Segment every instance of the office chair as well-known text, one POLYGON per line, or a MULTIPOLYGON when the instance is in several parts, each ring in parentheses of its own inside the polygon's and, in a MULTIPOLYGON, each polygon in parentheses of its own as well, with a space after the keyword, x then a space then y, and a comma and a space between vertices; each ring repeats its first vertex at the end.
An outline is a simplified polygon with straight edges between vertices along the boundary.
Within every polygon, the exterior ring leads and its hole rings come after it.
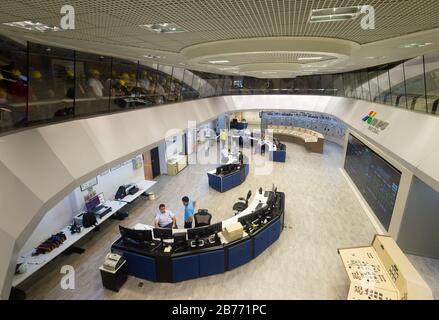
POLYGON ((249 190, 246 198, 241 197, 237 200, 241 200, 240 202, 236 202, 233 206, 233 210, 237 211, 236 212, 235 215, 239 213, 240 212, 244 211, 248 206, 248 202, 252 194, 251 190, 249 190))
POLYGON ((212 216, 206 209, 200 209, 194 216, 195 225, 196 229, 198 227, 206 226, 210 225, 212 216))

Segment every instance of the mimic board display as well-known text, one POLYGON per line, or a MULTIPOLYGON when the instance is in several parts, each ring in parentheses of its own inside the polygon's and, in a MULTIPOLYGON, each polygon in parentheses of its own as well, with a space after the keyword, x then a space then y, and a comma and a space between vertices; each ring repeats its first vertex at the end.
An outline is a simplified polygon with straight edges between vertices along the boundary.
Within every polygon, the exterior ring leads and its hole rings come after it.
POLYGON ((401 172, 381 157, 359 140, 350 134, 349 136, 345 163, 344 168, 361 193, 363 197, 380 221, 388 231, 395 204, 399 187, 401 176, 401 172))

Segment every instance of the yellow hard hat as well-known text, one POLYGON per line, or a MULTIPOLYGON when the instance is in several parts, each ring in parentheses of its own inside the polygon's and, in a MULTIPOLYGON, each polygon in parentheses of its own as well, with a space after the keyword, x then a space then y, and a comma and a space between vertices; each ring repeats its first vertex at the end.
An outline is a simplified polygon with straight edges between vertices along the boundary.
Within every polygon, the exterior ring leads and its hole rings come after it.
POLYGON ((15 69, 13 69, 11 73, 13 78, 17 79, 22 75, 20 71, 21 70, 15 69))
POLYGON ((67 77, 70 78, 74 78, 74 71, 70 69, 69 68, 66 72, 67 77))
POLYGON ((126 84, 125 80, 120 79, 119 81, 118 79, 118 83, 122 86, 125 86, 125 82, 126 84))
POLYGON ((130 78, 128 73, 124 72, 121 76, 121 78, 125 80, 129 80, 129 78, 130 78))
POLYGON ((0 80, 4 80, 4 78, 1 72, 0 74, 0 80))
POLYGON ((112 78, 116 78, 117 74, 118 73, 114 70, 113 69, 111 73, 112 77, 112 78))
POLYGON ((35 79, 41 79, 42 77, 42 75, 40 71, 38 70, 33 70, 31 73, 31 77, 35 79))
POLYGON ((136 78, 136 74, 135 73, 131 73, 130 76, 131 78, 135 79, 136 78))
POLYGON ((99 76, 100 74, 99 70, 95 69, 91 69, 90 72, 93 76, 99 76))

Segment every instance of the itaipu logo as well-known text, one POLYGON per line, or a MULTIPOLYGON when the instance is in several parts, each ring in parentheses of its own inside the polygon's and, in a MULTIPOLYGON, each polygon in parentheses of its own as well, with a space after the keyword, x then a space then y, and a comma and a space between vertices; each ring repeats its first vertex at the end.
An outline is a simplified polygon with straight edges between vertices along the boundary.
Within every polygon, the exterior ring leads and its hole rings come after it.
POLYGON ((373 111, 371 111, 361 120, 366 123, 369 124, 368 130, 369 130, 377 134, 381 133, 380 132, 385 130, 389 125, 389 123, 376 118, 377 112, 373 111))

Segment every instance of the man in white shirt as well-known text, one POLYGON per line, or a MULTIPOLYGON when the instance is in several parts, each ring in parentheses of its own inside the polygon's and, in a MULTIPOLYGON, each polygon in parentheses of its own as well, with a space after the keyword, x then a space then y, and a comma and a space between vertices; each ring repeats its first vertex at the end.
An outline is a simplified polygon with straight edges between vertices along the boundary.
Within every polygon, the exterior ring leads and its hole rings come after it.
POLYGON ((93 96, 98 97, 103 97, 103 91, 104 87, 102 83, 99 78, 100 77, 100 73, 98 70, 94 69, 90 71, 92 76, 88 81, 88 85, 90 88, 93 95, 93 96))
POLYGON ((159 213, 157 213, 155 219, 154 223, 156 228, 172 228, 176 229, 177 228, 175 215, 169 210, 166 210, 166 206, 164 204, 160 204, 159 207, 159 213))

